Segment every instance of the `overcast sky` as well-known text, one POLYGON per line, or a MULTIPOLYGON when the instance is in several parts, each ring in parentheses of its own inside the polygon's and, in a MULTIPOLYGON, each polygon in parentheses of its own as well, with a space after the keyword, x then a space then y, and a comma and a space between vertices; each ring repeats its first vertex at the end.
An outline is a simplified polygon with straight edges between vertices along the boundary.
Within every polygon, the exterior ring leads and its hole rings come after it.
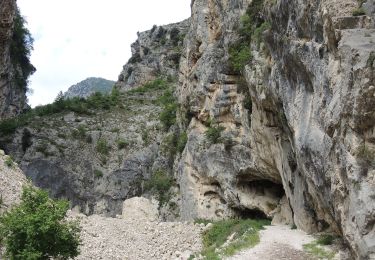
POLYGON ((131 56, 130 44, 135 41, 137 31, 149 30, 154 24, 161 25, 180 21, 190 16, 190 0, 58 0, 18 0, 17 2, 22 14, 28 22, 28 27, 35 40, 31 60, 37 71, 30 79, 29 87, 33 89, 33 94, 29 95, 29 103, 33 106, 52 102, 60 90, 65 91, 72 85, 88 77, 101 77, 116 81, 122 67, 131 56))

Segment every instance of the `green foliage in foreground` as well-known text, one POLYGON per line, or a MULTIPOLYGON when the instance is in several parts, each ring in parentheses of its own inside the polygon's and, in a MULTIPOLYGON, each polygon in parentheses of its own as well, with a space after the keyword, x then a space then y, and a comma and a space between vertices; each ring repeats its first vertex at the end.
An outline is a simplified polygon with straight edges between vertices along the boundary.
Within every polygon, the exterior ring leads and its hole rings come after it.
POLYGON ((112 93, 109 95, 104 95, 99 92, 96 93, 86 99, 76 97, 69 99, 57 98, 53 103, 46 105, 37 107, 17 117, 1 121, 0 124, 0 134, 4 135, 8 135, 13 133, 19 127, 25 126, 31 122, 34 118, 38 116, 42 117, 70 111, 75 112, 79 114, 90 114, 92 110, 99 109, 108 110, 116 106, 120 105, 120 94, 117 89, 113 89, 112 93))
POLYGON ((77 256, 79 253, 78 247, 80 243, 79 234, 80 230, 76 222, 70 222, 65 220, 66 213, 69 207, 68 202, 63 200, 53 200, 48 197, 48 193, 42 190, 30 187, 24 187, 20 205, 11 209, 11 210, 0 217, 0 242, 4 244, 6 248, 6 258, 17 260, 26 259, 30 260, 49 259, 53 258, 66 259, 77 256))
POLYGON ((308 253, 314 256, 315 258, 325 260, 330 260, 334 258, 335 254, 333 251, 329 251, 325 249, 316 241, 313 242, 308 244, 303 245, 304 250, 308 253))
MULTIPOLYGON (((212 260, 221 259, 220 255, 226 256, 230 256, 243 249, 253 247, 260 241, 259 232, 266 225, 270 225, 270 221, 264 219, 260 220, 246 219, 230 219, 228 220, 222 220, 213 223, 212 227, 203 233, 203 247, 202 254, 206 260, 212 260), (235 234, 232 241, 227 246, 223 247, 224 244, 232 234, 235 234)), ((208 223, 201 220, 199 223, 208 223)))
POLYGON ((154 193, 157 197, 159 201, 159 207, 163 206, 165 204, 169 201, 171 197, 170 188, 172 187, 173 181, 173 180, 165 171, 159 170, 152 175, 151 179, 146 182, 145 185, 145 189, 150 191, 154 193))

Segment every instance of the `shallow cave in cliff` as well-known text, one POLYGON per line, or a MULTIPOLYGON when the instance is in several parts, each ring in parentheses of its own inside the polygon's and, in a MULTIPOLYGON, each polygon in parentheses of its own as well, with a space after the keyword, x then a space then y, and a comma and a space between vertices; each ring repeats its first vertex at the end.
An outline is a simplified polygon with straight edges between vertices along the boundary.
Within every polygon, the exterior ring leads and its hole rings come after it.
POLYGON ((239 193, 237 198, 238 198, 240 206, 235 211, 237 216, 244 219, 247 218, 269 218, 270 214, 273 210, 277 208, 281 199, 285 194, 285 191, 282 184, 273 182, 269 180, 262 179, 252 179, 247 176, 243 176, 238 178, 237 189, 239 193))
POLYGON ((233 210, 238 218, 239 217, 241 219, 267 219, 268 217, 263 211, 256 209, 241 208, 237 208, 233 210))

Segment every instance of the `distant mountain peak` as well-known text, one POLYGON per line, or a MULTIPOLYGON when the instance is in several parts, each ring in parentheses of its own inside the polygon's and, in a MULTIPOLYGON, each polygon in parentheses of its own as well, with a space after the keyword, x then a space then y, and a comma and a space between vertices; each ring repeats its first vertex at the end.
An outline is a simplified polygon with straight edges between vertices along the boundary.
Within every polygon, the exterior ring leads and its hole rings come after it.
POLYGON ((71 86, 64 94, 65 99, 66 98, 70 98, 77 97, 85 98, 91 95, 96 92, 100 92, 104 94, 110 93, 115 82, 113 81, 98 77, 90 77, 86 79, 76 84, 71 86))

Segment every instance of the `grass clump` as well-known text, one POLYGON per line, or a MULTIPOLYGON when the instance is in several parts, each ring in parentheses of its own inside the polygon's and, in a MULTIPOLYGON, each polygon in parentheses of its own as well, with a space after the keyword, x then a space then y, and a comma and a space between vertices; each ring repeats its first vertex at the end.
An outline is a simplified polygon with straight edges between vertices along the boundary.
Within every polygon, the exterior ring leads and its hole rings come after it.
POLYGON ((242 249, 255 246, 260 241, 259 234, 259 230, 263 229, 264 226, 270 224, 269 220, 238 219, 237 219, 232 219, 213 222, 212 227, 204 232, 202 239, 204 250, 201 252, 205 259, 221 259, 221 256, 231 256, 242 249), (227 243, 228 238, 233 235, 233 239, 231 242, 227 243), (226 242, 226 246, 222 246, 225 244, 226 242))
POLYGON ((171 193, 170 190, 173 184, 173 179, 166 172, 162 170, 157 170, 145 184, 145 189, 152 192, 157 198, 159 202, 159 207, 161 207, 165 204, 168 203, 171 197, 171 193))
POLYGON ((82 125, 79 125, 77 129, 73 129, 71 133, 72 137, 76 139, 83 140, 85 140, 87 136, 87 132, 86 128, 82 125))
POLYGON ((219 143, 221 135, 225 128, 221 126, 213 126, 213 124, 211 123, 208 129, 205 133, 205 136, 210 143, 214 144, 219 143))
POLYGON ((329 251, 325 249, 320 245, 319 245, 317 241, 315 241, 308 244, 303 245, 303 247, 305 251, 318 259, 331 260, 334 258, 335 254, 333 251, 329 251))
POLYGON ((184 132, 180 134, 177 141, 177 150, 180 154, 181 153, 184 151, 188 138, 187 134, 188 133, 184 132))
POLYGON ((322 245, 332 245, 332 244, 335 239, 336 238, 332 235, 328 234, 324 234, 320 236, 317 240, 317 244, 322 245))
POLYGON ((103 172, 100 170, 96 169, 95 168, 94 173, 95 178, 102 178, 103 176, 103 172))
POLYGON ((102 138, 101 138, 97 140, 96 148, 97 152, 101 154, 106 156, 109 155, 110 150, 110 146, 108 144, 107 140, 102 138))
POLYGON ((14 162, 11 156, 6 156, 5 161, 4 160, 5 165, 9 168, 12 168, 14 166, 14 162))
POLYGON ((120 138, 122 139, 118 139, 117 141, 117 145, 118 149, 122 150, 122 149, 126 148, 129 144, 129 142, 124 139, 120 138))
POLYGON ((128 93, 133 94, 143 94, 148 92, 160 90, 164 90, 168 88, 168 82, 164 79, 161 77, 158 78, 152 81, 145 83, 143 86, 129 90, 128 93))
POLYGON ((364 9, 361 7, 359 7, 357 8, 352 11, 352 15, 355 16, 361 16, 366 14, 364 9))

